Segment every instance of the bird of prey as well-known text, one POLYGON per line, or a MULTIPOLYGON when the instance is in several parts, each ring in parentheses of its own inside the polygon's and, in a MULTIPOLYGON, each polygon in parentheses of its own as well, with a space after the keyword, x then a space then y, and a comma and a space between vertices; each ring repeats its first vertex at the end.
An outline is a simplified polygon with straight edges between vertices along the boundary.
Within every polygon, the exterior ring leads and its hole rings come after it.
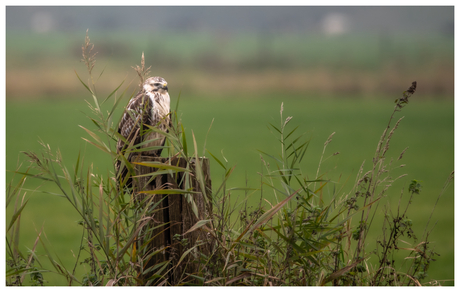
MULTIPOLYGON (((170 99, 166 80, 161 77, 151 77, 146 79, 138 93, 129 102, 124 112, 118 128, 118 133, 126 140, 118 139, 117 146, 117 154, 124 155, 130 163, 135 153, 139 154, 139 152, 130 153, 126 156, 126 149, 141 143, 137 148, 146 148, 140 153, 143 155, 149 155, 160 156, 165 140, 165 136, 151 130, 145 125, 157 127, 163 131, 167 131, 170 121, 170 99)), ((116 166, 117 182, 121 178, 123 182, 127 174, 127 168, 122 166, 122 159, 116 160, 116 166)), ((126 185, 131 187, 131 179, 127 179, 126 185)))

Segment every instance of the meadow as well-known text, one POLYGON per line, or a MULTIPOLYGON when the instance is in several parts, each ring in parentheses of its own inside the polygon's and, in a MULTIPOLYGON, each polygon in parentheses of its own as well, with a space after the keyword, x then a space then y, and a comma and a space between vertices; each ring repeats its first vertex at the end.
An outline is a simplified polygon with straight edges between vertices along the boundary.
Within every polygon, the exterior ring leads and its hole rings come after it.
MULTIPOLYGON (((192 141, 192 133, 196 138, 200 155, 215 156, 228 167, 236 166, 227 183, 228 187, 260 188, 262 165, 261 152, 278 157, 280 151, 279 138, 269 124, 279 125, 281 103, 284 107, 283 117, 292 116, 288 130, 296 129, 310 142, 301 166, 308 179, 315 179, 318 173, 331 181, 321 190, 326 201, 336 194, 343 196, 350 192, 361 165, 369 169, 378 142, 393 110, 395 100, 416 79, 420 88, 402 111, 396 114, 395 119, 404 117, 395 133, 387 156, 397 159, 407 146, 402 160, 393 165, 392 176, 408 175, 394 183, 380 204, 394 211, 400 204, 400 194, 408 192, 409 184, 414 179, 421 182, 422 192, 414 197, 408 215, 412 221, 414 232, 420 236, 435 204, 436 208, 428 228, 435 251, 441 255, 431 265, 425 282, 432 280, 444 280, 443 285, 454 285, 454 189, 452 183, 437 201, 444 185, 454 167, 453 44, 451 39, 435 36, 386 38, 381 36, 347 36, 335 38, 309 37, 307 41, 290 34, 266 39, 251 35, 229 36, 222 38, 206 34, 170 34, 167 42, 159 43, 140 38, 134 34, 125 34, 122 41, 116 33, 94 36, 98 53, 97 74, 104 73, 98 86, 100 97, 108 95, 123 80, 133 80, 129 76, 136 75, 131 68, 145 50, 147 63, 155 62, 154 72, 160 72, 169 82, 173 107, 179 101, 178 114, 183 123, 188 141, 192 141), (327 146, 318 172, 324 145, 333 132, 332 140, 327 146)), ((96 127, 88 117, 92 115, 85 100, 91 102, 91 98, 78 82, 73 69, 83 76, 80 60, 82 35, 50 35, 10 34, 7 38, 6 161, 6 182, 17 182, 20 176, 10 171, 27 169, 28 159, 21 151, 41 152, 43 148, 38 141, 42 141, 54 151, 60 150, 63 157, 62 164, 72 171, 80 155, 86 167, 92 166, 95 172, 106 178, 113 174, 113 161, 98 149, 82 140, 91 138, 79 125, 95 132, 96 127)), ((43 240, 50 252, 79 277, 88 273, 87 266, 75 262, 82 238, 81 218, 52 184, 28 177, 22 193, 29 200, 21 216, 19 248, 26 254, 31 250, 40 229, 44 228, 43 240)), ((211 157, 211 172, 213 188, 219 186, 224 176, 224 169, 211 157)), ((69 282, 58 274, 43 273, 47 285, 65 285, 69 282)), ((113 120, 116 124, 129 95, 137 88, 135 80, 115 112, 113 120)), ((369 246, 381 235, 380 218, 375 218, 374 228, 369 231, 369 246)), ((50 268, 43 245, 39 244, 36 253, 44 269, 50 268)), ((247 201, 250 209, 260 201, 260 194, 254 193, 247 201)), ((237 204, 245 194, 233 191, 231 201, 237 204)), ((14 201, 6 212, 7 225, 13 212, 14 201)), ((265 191, 264 198, 273 205, 275 198, 265 191)), ((402 260, 408 253, 400 250, 396 256, 402 260)), ((407 203, 409 196, 403 195, 402 203, 407 203)), ((111 105, 106 103, 103 110, 109 110, 111 105)), ((268 163, 276 163, 265 156, 268 163)), ((369 263, 376 264, 372 258, 369 263)))
MULTIPOLYGON (((198 142, 198 149, 202 149, 206 139, 206 149, 222 161, 228 161, 228 166, 237 165, 228 183, 232 187, 248 186, 257 188, 260 181, 261 159, 259 150, 272 154, 279 153, 277 139, 269 130, 268 125, 278 123, 280 106, 283 101, 285 115, 293 116, 292 125, 296 126, 311 140, 303 164, 306 172, 311 178, 315 177, 324 143, 331 134, 336 132, 325 153, 321 169, 333 182, 325 192, 331 194, 334 189, 341 189, 344 194, 353 186, 352 182, 363 161, 369 164, 393 106, 394 95, 376 99, 297 96, 286 98, 279 96, 252 96, 223 99, 182 94, 180 98, 179 113, 188 136, 193 132, 198 142)), ((399 116, 405 116, 391 144, 390 157, 396 158, 408 146, 402 162, 406 167, 394 171, 396 175, 407 173, 408 177, 397 182, 387 197, 387 204, 394 207, 398 203, 400 191, 408 189, 409 180, 416 179, 422 182, 423 190, 414 200, 410 214, 415 230, 422 230, 446 179, 453 169, 453 105, 451 101, 430 99, 419 100, 415 97, 399 116)), ((14 170, 18 161, 23 161, 27 158, 18 151, 40 151, 39 138, 52 148, 63 153, 64 164, 72 168, 80 152, 88 165, 92 163, 95 170, 105 176, 114 169, 109 158, 80 138, 88 136, 78 125, 94 130, 94 126, 85 115, 90 113, 85 102, 78 97, 66 101, 43 99, 26 103, 7 101, 7 170, 14 170)), ((23 248, 30 248, 37 235, 37 231, 43 226, 52 250, 71 269, 81 237, 81 227, 76 223, 78 216, 62 198, 34 191, 38 182, 29 178, 26 186, 30 200, 22 215, 21 238, 23 248)), ((440 199, 433 216, 436 224, 431 236, 435 241, 435 248, 441 255, 432 265, 429 275, 430 279, 453 280, 454 251, 453 234, 453 186, 440 199)), ((221 167, 211 158, 211 172, 214 186, 218 186, 223 173, 221 167)), ((43 183, 39 189, 51 192, 59 192, 55 187, 43 183)), ((53 285, 61 280, 45 275, 53 285)), ((378 229, 371 232, 375 238, 380 233, 378 229)), ((7 182, 13 176, 7 173, 7 182)), ((260 200, 256 195, 252 202, 260 200)), ((269 202, 275 198, 266 197, 269 202)), ((173 97, 173 105, 178 97, 173 97)), ((448 285, 454 282, 444 282, 448 285)))

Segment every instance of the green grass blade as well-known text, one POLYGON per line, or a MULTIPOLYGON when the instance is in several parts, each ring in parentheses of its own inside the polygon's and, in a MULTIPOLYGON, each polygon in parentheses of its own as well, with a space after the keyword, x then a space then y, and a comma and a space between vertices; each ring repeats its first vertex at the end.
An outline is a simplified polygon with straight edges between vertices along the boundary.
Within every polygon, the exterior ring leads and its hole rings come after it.
POLYGON ((249 228, 248 232, 251 233, 261 225, 268 221, 270 219, 288 202, 301 190, 299 189, 283 200, 266 212, 249 228))
POLYGON ((133 162, 133 164, 141 165, 143 166, 161 169, 174 170, 172 171, 183 172, 190 172, 190 170, 188 169, 172 165, 158 162, 133 162))
POLYGON ((200 193, 194 191, 179 189, 159 189, 157 190, 152 190, 140 191, 139 193, 154 195, 157 194, 185 194, 196 193, 200 193))
POLYGON ((212 221, 211 219, 206 219, 208 220, 201 220, 196 223, 187 231, 182 235, 184 235, 197 229, 203 226, 212 221))
POLYGON ((84 83, 86 82, 83 82, 76 71, 74 70, 75 73, 77 77, 83 86, 92 94, 93 94, 92 90, 84 83))
POLYGON ((182 139, 182 143, 183 151, 186 157, 188 157, 188 152, 187 141, 185 131, 183 126, 181 123, 181 127, 182 133, 181 132, 182 139))
POLYGON ((117 92, 119 88, 123 85, 124 81, 122 81, 120 85, 107 96, 101 103, 102 106, 110 97, 111 97, 117 92))
POLYGON ((21 214, 26 205, 29 200, 30 199, 27 199, 16 212, 12 215, 10 224, 9 225, 6 231, 7 234, 11 228, 14 224, 21 214))
POLYGON ((227 170, 227 169, 221 161, 208 150, 207 151, 216 162, 225 170, 227 170))

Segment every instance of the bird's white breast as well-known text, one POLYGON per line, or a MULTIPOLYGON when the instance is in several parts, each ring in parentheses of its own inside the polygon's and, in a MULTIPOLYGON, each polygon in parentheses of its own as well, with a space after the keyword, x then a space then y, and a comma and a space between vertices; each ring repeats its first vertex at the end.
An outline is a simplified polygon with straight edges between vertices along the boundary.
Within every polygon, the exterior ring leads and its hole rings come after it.
MULTIPOLYGON (((169 125, 169 121, 170 117, 169 118, 170 106, 170 98, 167 92, 164 94, 158 94, 158 98, 155 98, 155 94, 147 93, 147 95, 150 99, 152 103, 152 107, 151 112, 152 121, 156 124, 156 123, 160 122, 159 129, 166 131, 167 126, 169 125)), ((153 140, 145 147, 155 146, 159 146, 163 145, 163 142, 165 138, 164 136, 158 133, 153 131, 148 135, 147 140, 153 140)))
POLYGON ((148 94, 147 94, 150 99, 152 103, 151 116, 157 121, 162 119, 169 114, 170 110, 170 98, 168 93, 167 92, 163 94, 158 94, 158 99, 155 98, 155 94, 149 92, 148 94))

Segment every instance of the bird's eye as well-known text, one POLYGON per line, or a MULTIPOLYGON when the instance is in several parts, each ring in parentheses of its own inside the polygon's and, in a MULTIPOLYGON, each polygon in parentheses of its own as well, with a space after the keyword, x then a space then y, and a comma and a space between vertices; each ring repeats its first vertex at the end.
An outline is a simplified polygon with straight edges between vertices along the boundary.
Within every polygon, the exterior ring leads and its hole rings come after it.
POLYGON ((161 85, 159 84, 161 83, 154 83, 154 87, 155 85, 156 87, 161 85))

